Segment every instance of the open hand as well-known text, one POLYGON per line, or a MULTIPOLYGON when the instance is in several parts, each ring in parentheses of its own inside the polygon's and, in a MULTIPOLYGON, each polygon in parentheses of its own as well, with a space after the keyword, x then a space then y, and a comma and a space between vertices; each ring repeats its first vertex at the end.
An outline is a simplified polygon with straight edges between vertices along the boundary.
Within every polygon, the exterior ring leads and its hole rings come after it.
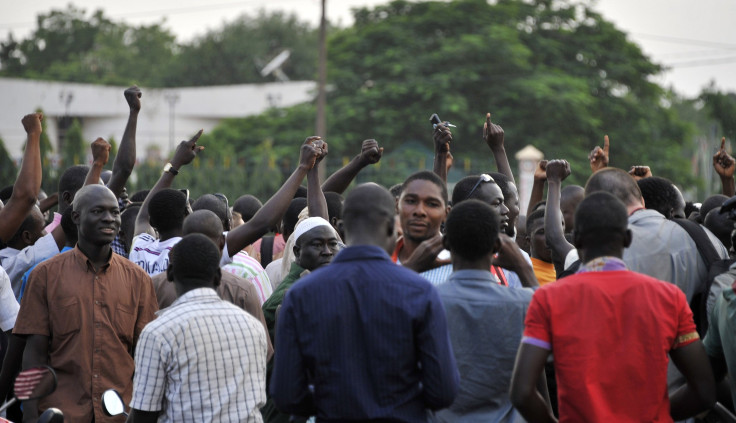
POLYGON ((171 162, 173 167, 178 170, 182 166, 191 163, 200 151, 204 150, 204 146, 198 146, 197 142, 203 132, 202 128, 189 140, 180 143, 175 152, 174 157, 171 162))
POLYGON ((649 166, 632 166, 628 173, 637 181, 652 176, 651 170, 649 166))
POLYGON ((22 118, 22 123, 25 130, 27 134, 32 134, 30 133, 39 134, 42 132, 42 125, 41 123, 44 116, 40 113, 34 113, 26 115, 22 118))
POLYGON ((384 149, 383 147, 379 147, 378 142, 374 139, 367 139, 363 141, 362 146, 361 152, 359 158, 361 162, 366 165, 370 164, 374 164, 379 162, 382 156, 384 149))
POLYGON ((537 181, 545 181, 547 178, 546 169, 548 162, 547 160, 542 160, 538 162, 538 163, 534 173, 534 180, 537 181))
POLYGON ((449 128, 441 124, 437 124, 434 130, 433 135, 435 146, 435 151, 439 153, 448 153, 450 150, 450 144, 452 141, 452 134, 449 128))
POLYGON ((100 164, 103 166, 108 162, 111 145, 107 141, 102 138, 98 138, 91 144, 91 148, 93 160, 94 163, 100 164))
POLYGON ((140 99, 142 95, 141 90, 136 86, 132 86, 124 91, 124 95, 127 102, 131 110, 137 112, 141 110, 141 104, 140 99))
POLYGON ((721 178, 732 178, 734 174, 734 170, 736 169, 736 160, 726 152, 725 147, 725 137, 722 137, 721 146, 717 153, 713 157, 713 166, 715 170, 721 178))
POLYGON ((593 149, 589 155, 590 164, 592 172, 594 173, 608 166, 609 162, 609 148, 610 144, 608 135, 604 135, 604 144, 603 148, 597 146, 593 149))
POLYGON ((491 114, 487 113, 486 117, 486 121, 483 128, 483 139, 492 150, 504 147, 504 131, 501 126, 491 123, 491 114))
POLYGON ((571 173, 571 169, 569 163, 565 160, 552 160, 547 163, 546 169, 546 173, 548 181, 560 182, 567 178, 571 173))

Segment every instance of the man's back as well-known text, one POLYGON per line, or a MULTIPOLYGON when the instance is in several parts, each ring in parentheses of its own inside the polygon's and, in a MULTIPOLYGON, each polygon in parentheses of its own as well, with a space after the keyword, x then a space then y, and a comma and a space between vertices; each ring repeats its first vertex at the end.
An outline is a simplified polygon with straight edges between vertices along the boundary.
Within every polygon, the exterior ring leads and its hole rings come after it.
POLYGON ((146 233, 141 233, 134 238, 132 242, 132 247, 129 256, 130 260, 139 266, 151 276, 160 273, 165 272, 169 263, 169 252, 177 242, 181 241, 181 237, 173 237, 166 240, 162 241, 146 233))
POLYGON ((135 358, 137 366, 134 382, 134 395, 130 407, 145 411, 157 411, 165 404, 159 420, 163 422, 192 421, 205 422, 262 422, 259 406, 265 402, 266 335, 260 322, 242 310, 218 298, 214 290, 207 288, 193 289, 182 296, 142 331, 135 358))
POLYGON ((425 408, 438 409, 451 404, 457 391, 458 376, 448 337, 444 313, 436 290, 425 280, 413 272, 392 263, 389 256, 380 248, 371 246, 354 246, 342 250, 329 266, 322 268, 299 280, 288 292, 278 319, 276 355, 271 391, 277 406, 282 410, 296 414, 316 414, 319 421, 332 421, 382 419, 410 422, 426 421, 425 408), (313 385, 313 398, 304 397, 309 385, 313 385))
POLYGON ((515 359, 524 328, 524 317, 532 295, 531 290, 501 286, 489 271, 471 270, 460 270, 453 273, 449 280, 438 288, 446 313, 453 350, 460 373, 460 392, 451 406, 434 414, 434 421, 441 422, 473 421, 496 422, 511 422, 519 416, 512 407, 508 393, 515 359))
POLYGON ((667 385, 667 356, 670 350, 684 346, 698 338, 684 294, 674 286, 640 274, 623 271, 584 272, 566 278, 561 282, 546 286, 536 292, 527 314, 525 336, 532 339, 529 343, 542 342, 551 346, 558 383, 560 421, 671 421, 667 385))

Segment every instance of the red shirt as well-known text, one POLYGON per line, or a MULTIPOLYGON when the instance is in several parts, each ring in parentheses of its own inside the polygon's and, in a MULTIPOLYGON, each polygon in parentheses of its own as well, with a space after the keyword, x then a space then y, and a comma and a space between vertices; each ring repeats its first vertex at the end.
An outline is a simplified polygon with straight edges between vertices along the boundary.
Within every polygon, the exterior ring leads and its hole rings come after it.
POLYGON ((644 275, 629 271, 602 271, 576 274, 543 287, 536 291, 527 312, 523 342, 549 349, 553 352, 558 388, 560 422, 671 422, 667 382, 668 351, 684 346, 698 339, 692 315, 685 296, 676 286, 644 275))

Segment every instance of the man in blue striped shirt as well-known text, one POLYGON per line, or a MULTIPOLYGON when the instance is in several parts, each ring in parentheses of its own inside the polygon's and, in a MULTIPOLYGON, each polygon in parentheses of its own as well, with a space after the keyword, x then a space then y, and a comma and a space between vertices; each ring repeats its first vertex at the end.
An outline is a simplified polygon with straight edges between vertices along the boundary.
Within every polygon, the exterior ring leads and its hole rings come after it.
POLYGON ((357 421, 380 420, 403 422, 427 422, 427 409, 436 410, 450 405, 457 394, 459 378, 449 340, 445 314, 436 289, 425 279, 410 270, 392 263, 389 253, 395 246, 394 211, 396 202, 387 190, 375 184, 365 184, 354 189, 345 199, 343 215, 347 245, 329 265, 318 269, 303 278, 288 291, 277 321, 275 365, 269 390, 278 408, 285 412, 303 416, 314 415, 318 421, 357 421))

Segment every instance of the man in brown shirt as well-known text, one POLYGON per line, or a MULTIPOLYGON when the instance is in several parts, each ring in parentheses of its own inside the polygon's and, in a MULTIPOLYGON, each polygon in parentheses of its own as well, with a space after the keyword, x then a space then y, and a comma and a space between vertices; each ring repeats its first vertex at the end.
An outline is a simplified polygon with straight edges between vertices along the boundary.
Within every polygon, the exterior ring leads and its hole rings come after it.
MULTIPOLYGON (((221 272, 221 279, 215 289, 220 298, 239 307, 255 317, 262 323, 265 331, 267 326, 256 288, 251 282, 228 272, 221 272)), ((200 233, 211 239, 222 251, 225 244, 221 219, 213 212, 205 209, 195 211, 186 218, 183 224, 183 236, 194 233, 200 233)), ((159 307, 162 309, 172 304, 178 298, 173 281, 167 280, 167 272, 152 275, 153 283, 159 307)), ((273 352, 273 347, 269 338, 267 336, 268 348, 267 358, 270 359, 273 352)))
POLYGON ((23 359, 24 368, 47 363, 57 371, 58 387, 54 393, 36 403, 28 401, 24 402, 24 421, 35 421, 38 411, 53 406, 61 409, 67 421, 87 423, 91 422, 122 421, 121 417, 114 419, 104 415, 100 406, 100 397, 105 390, 112 388, 121 392, 126 403, 132 398, 133 355, 138 336, 145 325, 153 319, 157 306, 153 286, 147 274, 133 263, 111 251, 111 243, 117 234, 120 226, 120 213, 117 200, 109 189, 101 185, 88 185, 78 191, 74 199, 72 218, 78 229, 78 242, 76 248, 41 263, 30 275, 15 328, 13 333, 28 336, 23 359))

